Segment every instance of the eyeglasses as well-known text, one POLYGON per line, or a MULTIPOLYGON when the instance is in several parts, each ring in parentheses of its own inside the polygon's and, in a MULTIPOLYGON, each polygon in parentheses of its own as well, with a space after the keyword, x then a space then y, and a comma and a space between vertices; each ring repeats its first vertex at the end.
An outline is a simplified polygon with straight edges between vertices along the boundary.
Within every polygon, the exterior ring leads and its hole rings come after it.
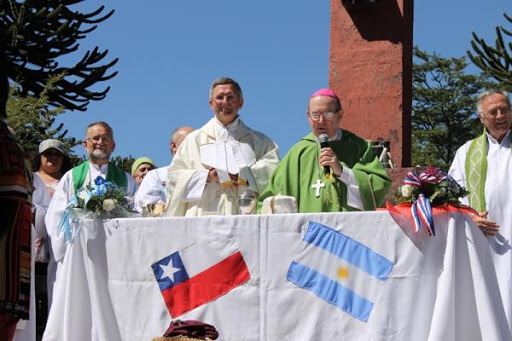
POLYGON ((106 143, 112 142, 113 141, 112 137, 111 137, 107 135, 102 135, 104 136, 95 136, 90 138, 86 138, 86 140, 95 143, 100 143, 100 141, 102 141, 106 143))
POLYGON ((511 108, 507 106, 502 106, 504 107, 497 107, 490 110, 485 113, 485 116, 493 117, 493 118, 497 116, 500 111, 502 115, 506 116, 511 114, 511 108))
POLYGON ((227 96, 221 95, 219 95, 213 98, 217 102, 222 102, 225 98, 227 102, 232 102, 237 100, 239 98, 235 95, 225 95, 227 96))
POLYGON ((334 118, 336 114, 337 116, 338 112, 327 112, 323 113, 311 112, 313 113, 308 113, 308 116, 314 121, 319 121, 322 116, 324 119, 329 121, 334 119, 334 118))

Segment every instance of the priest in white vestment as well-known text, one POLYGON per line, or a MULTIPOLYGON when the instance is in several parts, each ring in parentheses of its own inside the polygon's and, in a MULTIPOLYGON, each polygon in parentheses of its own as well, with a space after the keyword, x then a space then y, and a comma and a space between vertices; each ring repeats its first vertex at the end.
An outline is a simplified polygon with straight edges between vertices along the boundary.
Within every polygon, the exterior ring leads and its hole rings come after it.
MULTIPOLYGON (((148 172, 144 178, 135 196, 135 207, 138 212, 142 214, 142 209, 149 204, 167 203, 166 186, 167 188, 167 176, 169 165, 157 168, 148 172)), ((175 129, 171 135, 170 147, 171 155, 175 155, 179 147, 187 135, 194 130, 192 127, 184 126, 175 129)))
POLYGON ((268 137, 247 127, 237 114, 244 104, 242 91, 237 82, 228 78, 220 78, 212 83, 209 102, 215 116, 206 125, 188 135, 182 144, 169 167, 167 188, 168 200, 166 216, 198 216, 212 214, 227 215, 238 214, 237 197, 241 194, 250 191, 261 194, 279 161, 277 145, 268 137))
POLYGON ((460 147, 450 168, 449 174, 463 186, 468 189, 469 195, 463 199, 463 203, 469 205, 480 213, 472 218, 488 239, 499 284, 502 299, 509 326, 512 333, 512 216, 512 155, 510 130, 512 122, 510 97, 506 91, 493 90, 482 93, 478 98, 477 107, 479 118, 485 127, 483 134, 460 147))
POLYGON ((89 159, 85 162, 65 173, 59 182, 51 201, 45 218, 47 231, 48 235, 51 239, 52 251, 59 268, 63 260, 66 249, 66 245, 63 237, 57 235, 57 230, 59 222, 63 214, 71 199, 79 189, 92 183, 99 176, 104 178, 116 184, 125 190, 127 196, 133 197, 137 188, 134 178, 128 173, 109 162, 111 155, 115 148, 115 142, 112 128, 106 122, 96 122, 89 125, 86 131, 86 137, 83 142, 83 145, 88 154, 89 159))

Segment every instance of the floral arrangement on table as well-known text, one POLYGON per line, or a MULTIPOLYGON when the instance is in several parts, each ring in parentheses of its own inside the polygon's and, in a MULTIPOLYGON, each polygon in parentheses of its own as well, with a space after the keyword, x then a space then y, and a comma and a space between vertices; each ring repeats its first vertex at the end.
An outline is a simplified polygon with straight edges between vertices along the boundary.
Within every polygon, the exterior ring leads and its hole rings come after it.
POLYGON ((415 231, 419 231, 423 225, 427 229, 430 235, 435 235, 432 211, 431 206, 447 205, 445 204, 455 205, 459 205, 459 198, 466 196, 468 193, 465 188, 459 185, 450 175, 439 168, 435 167, 425 167, 417 166, 414 170, 408 173, 401 186, 400 185, 394 194, 397 204, 411 203, 411 212, 414 224, 415 231))
POLYGON ((92 212, 99 216, 106 213, 110 213, 116 210, 124 210, 130 213, 133 209, 133 203, 131 199, 127 197, 125 191, 115 184, 108 181, 101 177, 97 177, 94 182, 94 185, 81 188, 77 194, 73 197, 68 206, 68 208, 81 208, 85 212, 92 212))
POLYGON ((80 220, 84 218, 104 218, 127 217, 133 215, 133 200, 129 197, 127 197, 125 191, 114 183, 110 182, 99 176, 94 180, 94 184, 81 188, 73 197, 70 201, 59 223, 58 234, 63 233, 66 241, 71 241, 80 229, 80 220))

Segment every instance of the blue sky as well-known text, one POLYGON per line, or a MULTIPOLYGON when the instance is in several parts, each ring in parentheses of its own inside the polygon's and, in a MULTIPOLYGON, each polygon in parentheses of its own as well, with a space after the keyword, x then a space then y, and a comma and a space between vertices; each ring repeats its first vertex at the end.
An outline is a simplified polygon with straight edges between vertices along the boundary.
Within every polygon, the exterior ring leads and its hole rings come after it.
MULTIPOLYGON (((111 2, 87 0, 87 8, 96 8, 105 2, 107 9, 116 9, 115 14, 81 42, 82 50, 96 46, 110 51, 107 60, 117 57, 121 59, 115 67, 120 73, 106 84, 112 88, 104 101, 90 103, 87 112, 68 112, 59 119, 69 131, 69 136, 83 139, 85 127, 91 122, 103 120, 112 125, 115 132, 116 148, 114 155, 139 157, 148 155, 160 166, 170 163, 171 158, 168 145, 171 131, 177 126, 188 125, 199 128, 213 116, 208 104, 208 93, 211 82, 218 77, 226 76, 236 79, 243 87, 245 103, 240 115, 249 126, 266 134, 279 145, 281 156, 309 130, 305 114, 308 96, 319 88, 328 86, 330 0, 266 1, 251 2, 229 0, 209 1, 174 1, 154 0, 142 2, 134 1, 111 2)), ((461 57, 470 49, 471 32, 475 31, 490 42, 494 40, 495 25, 503 25, 511 29, 501 13, 512 14, 512 0, 421 0, 415 2, 414 29, 414 43, 424 50, 437 53, 444 57, 461 57)), ((77 146, 76 152, 83 155, 83 149, 77 146)))

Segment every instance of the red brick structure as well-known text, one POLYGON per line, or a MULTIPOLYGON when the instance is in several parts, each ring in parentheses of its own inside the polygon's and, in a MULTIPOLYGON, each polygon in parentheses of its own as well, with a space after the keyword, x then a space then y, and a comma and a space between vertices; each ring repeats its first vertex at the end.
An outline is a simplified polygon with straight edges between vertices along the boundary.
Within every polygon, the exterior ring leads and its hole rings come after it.
POLYGON ((389 141, 392 159, 396 167, 409 167, 411 163, 411 120, 412 80, 413 12, 413 0, 331 0, 330 58, 329 77, 330 86, 340 96, 344 110, 344 116, 341 123, 343 127, 364 138, 376 141, 389 141), (344 2, 356 3, 361 2, 367 3, 360 7, 355 6, 345 7, 344 2))

